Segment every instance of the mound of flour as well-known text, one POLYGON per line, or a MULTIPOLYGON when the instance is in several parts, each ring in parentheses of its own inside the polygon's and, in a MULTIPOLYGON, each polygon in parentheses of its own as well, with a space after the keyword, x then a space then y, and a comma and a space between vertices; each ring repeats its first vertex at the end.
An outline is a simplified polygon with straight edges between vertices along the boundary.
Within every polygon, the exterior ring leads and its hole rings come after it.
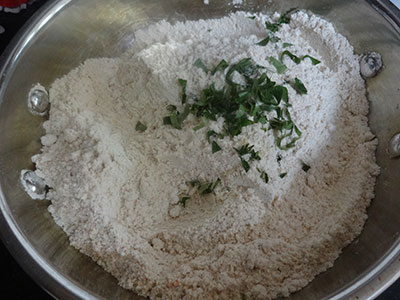
POLYGON ((72 245, 90 257, 118 279, 121 286, 154 299, 269 299, 293 292, 305 286, 319 273, 331 267, 343 248, 359 234, 367 217, 366 209, 374 195, 373 188, 379 169, 375 162, 374 153, 377 143, 367 124, 368 103, 364 83, 359 74, 359 60, 348 41, 334 30, 330 23, 314 15, 298 12, 292 15, 290 24, 283 24, 277 34, 281 40, 263 47, 255 44, 266 36, 264 22, 270 18, 262 14, 251 20, 246 13, 236 13, 221 19, 170 24, 162 21, 136 33, 136 44, 120 58, 90 59, 64 77, 55 81, 49 91, 51 107, 49 120, 43 124, 47 134, 42 137, 43 151, 32 158, 37 168, 36 172, 52 188, 46 196, 51 202, 49 210, 55 221, 68 235, 72 245), (286 56, 284 62, 288 68, 284 74, 270 73, 271 79, 282 85, 287 79, 300 78, 309 91, 307 95, 299 95, 288 85, 291 115, 303 134, 294 148, 284 151, 278 149, 271 131, 264 132, 259 124, 245 127, 242 135, 217 141, 223 150, 213 154, 205 136, 208 129, 220 130, 223 123, 219 120, 198 131, 192 129, 200 121, 190 114, 181 131, 162 124, 168 103, 180 106, 181 91, 176 79, 187 79, 187 94, 196 94, 213 82, 223 84, 224 76, 221 71, 213 76, 192 65, 199 57, 208 66, 214 66, 223 58, 231 64, 249 56, 257 63, 273 70, 267 58, 283 52, 283 42, 293 43, 289 50, 298 56, 308 54, 322 61, 316 67, 307 59, 297 65, 286 56), (212 195, 190 199, 185 208, 177 204, 180 194, 188 189, 187 180, 214 180, 218 177, 222 180, 212 195), (246 174, 233 147, 245 143, 253 144, 261 157, 246 174), (271 178, 266 185, 255 167, 265 170, 271 178), (135 131, 138 120, 148 126, 145 132, 135 131), (302 169, 302 161, 312 167, 307 173, 302 169))

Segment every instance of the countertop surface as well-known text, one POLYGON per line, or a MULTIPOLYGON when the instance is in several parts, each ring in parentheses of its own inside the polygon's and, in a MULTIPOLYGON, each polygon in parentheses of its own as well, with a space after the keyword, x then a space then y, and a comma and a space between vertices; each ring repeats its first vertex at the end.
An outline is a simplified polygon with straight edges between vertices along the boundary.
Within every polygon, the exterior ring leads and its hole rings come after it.
MULTIPOLYGON (((0 242, 0 269, 2 281, 0 285, 0 293, 3 299, 14 300, 16 299, 21 300, 35 299, 46 300, 54 299, 44 291, 28 276, 16 262, 6 248, 3 243, 0 242)), ((48 0, 37 0, 27 7, 27 9, 21 10, 18 14, 10 13, 0 12, 0 54, 3 52, 7 45, 20 28, 34 13, 38 9, 48 0)), ((399 280, 390 287, 387 291, 377 298, 377 300, 400 300, 400 280, 399 280)))

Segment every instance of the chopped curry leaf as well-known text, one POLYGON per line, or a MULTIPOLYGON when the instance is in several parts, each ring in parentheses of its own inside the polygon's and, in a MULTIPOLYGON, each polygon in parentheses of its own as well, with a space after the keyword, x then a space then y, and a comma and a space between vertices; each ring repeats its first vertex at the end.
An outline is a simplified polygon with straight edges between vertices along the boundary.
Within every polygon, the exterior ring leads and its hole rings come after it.
POLYGON ((206 73, 208 73, 208 69, 205 65, 203 61, 199 58, 194 62, 194 64, 193 65, 201 69, 206 73))
POLYGON ((311 167, 302 161, 302 169, 304 172, 308 172, 311 167))
POLYGON ((169 111, 172 112, 177 110, 177 107, 174 105, 169 105, 165 108, 169 111))
POLYGON ((200 183, 198 187, 198 191, 200 195, 203 195, 208 194, 213 192, 216 187, 220 182, 221 181, 220 178, 216 178, 218 179, 214 182, 210 182, 200 183))
POLYGON ((181 206, 186 207, 186 203, 188 199, 189 201, 190 197, 188 196, 183 196, 183 198, 182 196, 178 202, 178 204, 183 205, 181 206))
POLYGON ((284 42, 282 45, 283 48, 285 48, 293 46, 295 44, 284 42))
POLYGON ((245 172, 248 172, 250 168, 249 164, 245 159, 241 158, 241 162, 243 169, 244 167, 245 172))
POLYGON ((147 126, 139 121, 136 124, 135 129, 136 131, 143 132, 147 129, 147 126))
POLYGON ((258 151, 257 153, 254 149, 254 145, 251 145, 251 147, 248 143, 244 145, 243 145, 239 148, 235 148, 234 146, 234 150, 240 155, 238 156, 243 156, 249 154, 250 154, 252 159, 258 160, 262 159, 259 156, 258 151))
POLYGON ((213 192, 218 184, 222 181, 220 180, 222 179, 218 178, 217 179, 211 186, 211 192, 213 192))
POLYGON ((308 91, 307 90, 303 83, 302 84, 301 80, 296 77, 295 79, 294 86, 295 90, 300 94, 307 94, 308 91))
POLYGON ((278 31, 279 29, 279 27, 280 23, 273 23, 266 21, 265 23, 265 27, 272 32, 274 32, 274 33, 278 31))
POLYGON ((207 133, 207 138, 208 142, 210 142, 210 138, 214 136, 217 136, 217 133, 213 130, 209 130, 207 133))
POLYGON ((182 104, 185 104, 187 99, 186 90, 187 84, 187 80, 185 80, 180 78, 179 77, 178 82, 182 89, 182 93, 181 100, 182 104))
POLYGON ((177 114, 172 113, 169 117, 171 122, 172 127, 173 127, 177 129, 182 129, 181 124, 179 117, 179 115, 177 114))
POLYGON ((239 148, 235 148, 234 146, 234 149, 238 154, 240 158, 241 162, 242 165, 246 172, 248 172, 250 168, 249 162, 253 161, 254 160, 261 160, 261 158, 259 155, 259 153, 254 150, 254 145, 251 145, 251 147, 248 143, 244 145, 243 145, 239 148), (247 161, 243 156, 249 156, 247 161))
POLYGON ((182 129, 182 124, 183 122, 187 117, 190 112, 190 105, 188 104, 186 104, 183 112, 175 111, 173 111, 169 114, 170 115, 163 118, 163 124, 166 125, 170 125, 175 128, 178 129, 182 129))
POLYGON ((291 60, 297 64, 299 64, 301 61, 301 59, 287 50, 283 51, 280 57, 280 60, 283 61, 284 56, 287 55, 291 60))
POLYGON ((227 62, 223 59, 222 59, 218 65, 212 70, 211 74, 214 75, 215 75, 215 73, 219 71, 223 71, 229 66, 227 62))
POLYGON ((267 37, 264 39, 258 42, 257 45, 261 46, 265 46, 269 43, 270 39, 269 35, 268 37, 267 37))
POLYGON ((266 183, 270 182, 269 181, 269 178, 267 173, 266 172, 261 170, 258 167, 257 170, 260 174, 260 178, 266 183))
POLYGON ((270 63, 275 67, 278 74, 280 74, 284 73, 287 68, 282 62, 274 58, 275 57, 270 56, 269 59, 270 63))
POLYGON ((303 56, 302 60, 306 59, 304 58, 309 58, 311 61, 313 65, 316 65, 322 62, 314 58, 309 55, 304 55, 306 56, 303 56))
POLYGON ((204 116, 201 121, 198 125, 193 128, 194 131, 200 130, 200 129, 205 127, 207 123, 207 120, 204 116))
POLYGON ((172 123, 171 122, 171 118, 168 116, 167 116, 163 118, 163 125, 171 125, 172 123))
POLYGON ((215 153, 221 150, 221 147, 214 141, 212 141, 212 153, 215 153))
POLYGON ((292 8, 290 9, 283 14, 281 16, 278 20, 277 23, 280 24, 286 23, 286 24, 290 22, 290 15, 295 12, 298 11, 298 8, 292 8))

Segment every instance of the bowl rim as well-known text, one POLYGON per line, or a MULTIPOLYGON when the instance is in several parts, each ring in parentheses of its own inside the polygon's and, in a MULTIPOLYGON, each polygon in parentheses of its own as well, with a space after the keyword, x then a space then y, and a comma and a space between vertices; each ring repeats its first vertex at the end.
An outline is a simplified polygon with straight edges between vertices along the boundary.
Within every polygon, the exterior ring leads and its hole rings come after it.
MULTIPOLYGON (((25 272, 44 290, 50 295, 56 299, 99 299, 79 286, 79 284, 72 281, 54 269, 35 249, 21 230, 13 216, 7 203, 0 184, 0 238, 10 253, 25 272)), ((70 4, 73 0, 56 0, 54 1, 49 1, 36 11, 33 15, 19 30, 8 45, 0 57, 0 107, 2 103, 4 91, 8 83, 9 79, 8 75, 14 71, 16 63, 25 48, 40 30, 56 15, 64 8, 70 4)))
MULTIPOLYGON (((96 296, 76 282, 57 271, 38 253, 19 227, 8 206, 0 184, 0 237, 10 253, 29 276, 50 295, 57 299, 103 299, 96 296)), ((374 299, 379 295, 400 277, 400 242, 398 242, 378 261, 357 278, 329 296, 325 299, 336 300, 347 299, 351 297, 358 299, 374 299)), ((0 107, 3 100, 3 95, 9 79, 8 75, 14 71, 16 63, 26 47, 41 29, 64 8, 71 4, 75 0, 55 0, 46 3, 26 22, 14 37, 0 57, 0 107)), ((365 0, 391 23, 400 27, 400 11, 388 0, 365 0)))

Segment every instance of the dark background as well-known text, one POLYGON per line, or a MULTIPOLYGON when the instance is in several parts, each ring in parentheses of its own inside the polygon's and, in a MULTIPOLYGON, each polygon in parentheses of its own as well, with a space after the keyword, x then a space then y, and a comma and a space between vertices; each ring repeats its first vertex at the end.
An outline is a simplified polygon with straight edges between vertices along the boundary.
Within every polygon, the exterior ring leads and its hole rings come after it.
MULTIPOLYGON (((33 299, 48 300, 52 300, 53 299, 36 284, 21 268, 15 261, 2 242, 0 240, 0 277, 1 281, 0 286, 0 294, 2 299, 17 300, 29 300, 33 299)), ((0 55, 20 28, 34 13, 38 9, 49 0, 36 0, 26 9, 17 14, 0 12, 0 25, 4 27, 5 31, 4 33, 0 34, 0 55)), ((400 279, 396 283, 376 300, 400 300, 400 279)))

